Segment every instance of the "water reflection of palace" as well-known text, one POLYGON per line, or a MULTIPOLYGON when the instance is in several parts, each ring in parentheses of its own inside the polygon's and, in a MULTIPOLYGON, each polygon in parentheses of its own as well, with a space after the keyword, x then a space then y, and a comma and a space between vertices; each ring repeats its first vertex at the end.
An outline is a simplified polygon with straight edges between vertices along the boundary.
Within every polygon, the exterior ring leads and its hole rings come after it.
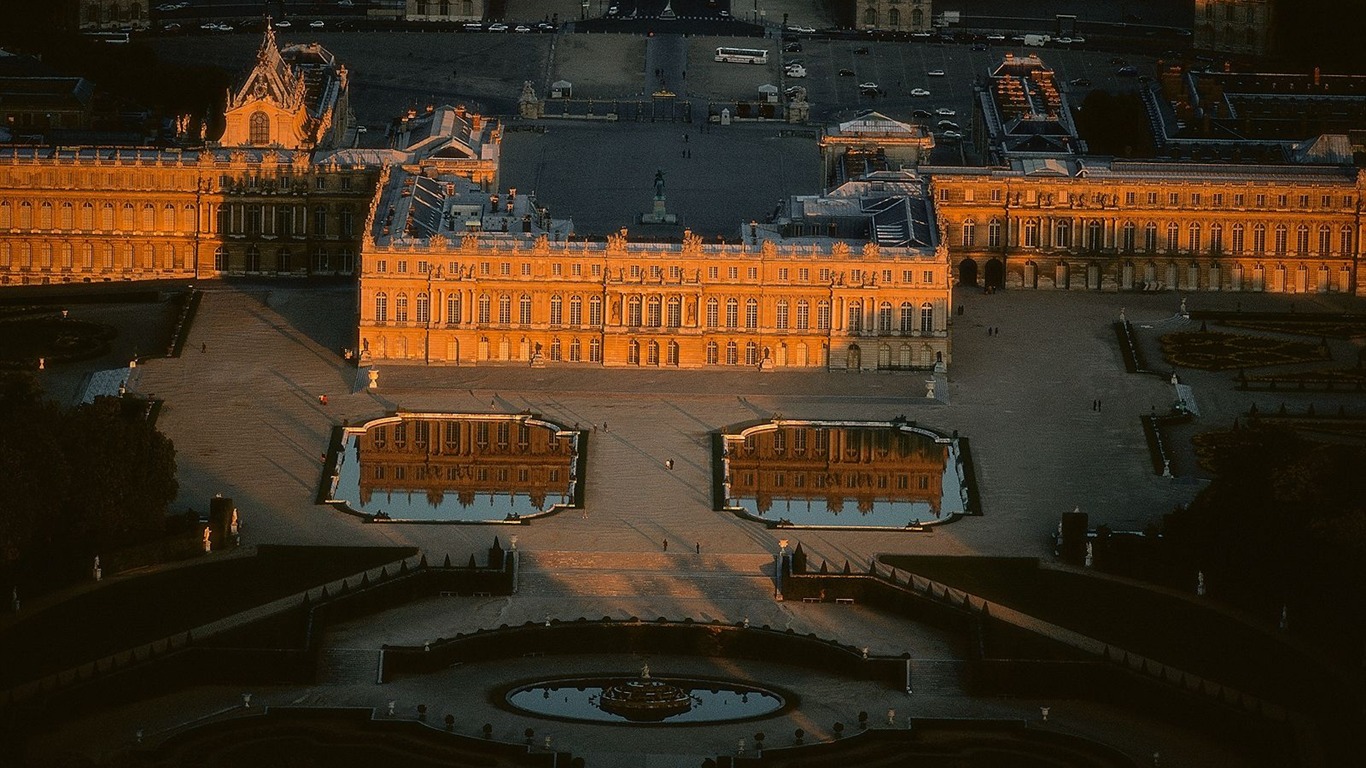
POLYGON ((771 510, 775 500, 782 501, 823 499, 827 510, 838 514, 849 499, 855 501, 860 514, 873 513, 875 505, 886 502, 917 502, 927 504, 935 517, 940 514, 945 466, 949 458, 949 445, 919 433, 894 427, 830 427, 807 424, 786 424, 749 431, 744 435, 725 436, 731 499, 753 498, 760 515, 771 510))
POLYGON ((551 504, 565 502, 572 494, 572 469, 575 453, 573 438, 519 416, 471 419, 435 418, 405 418, 373 426, 357 437, 361 503, 368 505, 374 495, 423 493, 434 507, 441 504, 446 493, 455 493, 462 508, 473 505, 477 494, 527 495, 536 510, 546 509, 548 497, 551 504))

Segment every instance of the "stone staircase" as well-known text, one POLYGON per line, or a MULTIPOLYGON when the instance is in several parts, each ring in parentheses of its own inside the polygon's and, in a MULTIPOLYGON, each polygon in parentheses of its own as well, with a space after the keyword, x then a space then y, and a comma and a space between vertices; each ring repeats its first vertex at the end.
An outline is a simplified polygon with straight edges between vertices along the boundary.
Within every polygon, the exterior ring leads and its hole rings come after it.
POLYGON ((379 651, 374 649, 324 648, 318 652, 315 683, 320 686, 337 686, 375 683, 377 678, 379 651))
POLYGON ((911 659, 911 686, 914 694, 935 695, 964 695, 963 676, 965 663, 956 660, 911 659))
POLYGON ((524 553, 521 566, 519 593, 524 596, 607 597, 667 597, 675 599, 704 598, 715 600, 771 600, 773 593, 773 559, 767 555, 701 554, 686 550, 679 553, 628 553, 556 551, 524 553))

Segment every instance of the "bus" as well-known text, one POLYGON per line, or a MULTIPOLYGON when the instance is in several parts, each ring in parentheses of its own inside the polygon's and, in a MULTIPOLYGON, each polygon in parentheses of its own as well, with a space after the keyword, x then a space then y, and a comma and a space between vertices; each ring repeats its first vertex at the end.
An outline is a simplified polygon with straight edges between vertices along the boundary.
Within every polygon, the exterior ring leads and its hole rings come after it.
POLYGON ((85 32, 85 36, 95 41, 113 44, 128 44, 130 41, 130 36, 128 32, 85 32))
POLYGON ((756 49, 725 47, 718 47, 716 51, 715 60, 719 62, 744 63, 763 65, 767 63, 769 55, 767 49, 756 49))

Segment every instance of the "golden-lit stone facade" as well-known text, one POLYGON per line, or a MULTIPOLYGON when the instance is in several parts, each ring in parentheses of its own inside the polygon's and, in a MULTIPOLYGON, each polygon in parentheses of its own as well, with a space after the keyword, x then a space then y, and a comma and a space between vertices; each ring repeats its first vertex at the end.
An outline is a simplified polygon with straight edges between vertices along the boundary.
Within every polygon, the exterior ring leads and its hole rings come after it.
POLYGON ((941 510, 945 465, 949 458, 949 445, 908 430, 894 427, 839 426, 781 422, 746 430, 742 435, 727 435, 725 440, 729 498, 754 498, 759 515, 771 511, 774 501, 822 499, 826 510, 839 512, 847 501, 854 501, 858 512, 870 512, 876 502, 900 502, 925 503, 936 517, 941 510))
POLYGON ((0 283, 43 283, 199 277, 234 274, 291 275, 350 273, 354 268, 361 229, 377 172, 365 166, 314 165, 307 153, 278 150, 210 150, 182 151, 127 148, 81 148, 11 147, 0 150, 0 283))
POLYGON ((1003 287, 1138 290, 1311 292, 1366 293, 1366 279, 1359 269, 1362 224, 1361 201, 1366 184, 1361 172, 1349 166, 1203 164, 1072 159, 1018 159, 1006 168, 921 168, 933 178, 933 192, 959 283, 1003 287))
POLYGON ((1263 57, 1273 50, 1272 37, 1274 29, 1276 5, 1275 0, 1195 0, 1194 27, 1193 41, 1195 48, 1214 52, 1263 57))
POLYGON ((449 364, 595 365, 609 367, 799 369, 926 369, 950 362, 949 327, 951 304, 947 251, 941 246, 889 247, 830 238, 796 238, 789 242, 761 237, 757 224, 743 244, 707 244, 689 232, 680 243, 632 243, 624 229, 604 242, 572 240, 542 212, 511 217, 511 232, 496 226, 504 202, 493 196, 492 209, 480 213, 480 230, 450 231, 457 202, 432 202, 434 213, 415 212, 423 200, 442 196, 440 186, 401 170, 381 188, 362 254, 359 339, 362 361, 449 364), (413 230, 419 220, 437 222, 437 232, 413 230))
POLYGON ((527 495, 535 509, 545 509, 548 497, 564 498, 573 494, 575 452, 572 437, 526 416, 484 416, 442 417, 419 415, 401 415, 369 424, 357 437, 360 469, 360 500, 368 505, 375 496, 416 493, 424 496, 431 505, 439 505, 446 494, 456 494, 462 506, 472 506, 475 495, 494 493, 527 495))
POLYGON ((931 16, 932 4, 931 0, 859 0, 857 5, 858 25, 859 29, 913 32, 929 32, 932 28, 931 16))

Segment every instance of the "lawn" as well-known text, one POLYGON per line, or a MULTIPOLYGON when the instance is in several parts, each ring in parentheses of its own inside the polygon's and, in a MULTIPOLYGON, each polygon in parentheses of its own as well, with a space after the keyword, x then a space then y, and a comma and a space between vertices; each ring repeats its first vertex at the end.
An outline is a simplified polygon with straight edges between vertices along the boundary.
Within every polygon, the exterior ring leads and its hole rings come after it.
POLYGON ((29 615, 0 634, 0 657, 6 660, 0 672, 0 688, 30 680, 197 627, 271 601, 411 555, 413 549, 390 547, 303 547, 263 546, 255 556, 232 558, 140 576, 117 579, 29 615))
POLYGON ((1041 569, 1033 559, 949 557, 895 555, 882 557, 884 563, 945 584, 1146 657, 1271 700, 1293 706, 1318 706, 1343 699, 1330 670, 1312 661, 1274 635, 1252 627, 1202 604, 1128 583, 1070 572, 1041 569))

